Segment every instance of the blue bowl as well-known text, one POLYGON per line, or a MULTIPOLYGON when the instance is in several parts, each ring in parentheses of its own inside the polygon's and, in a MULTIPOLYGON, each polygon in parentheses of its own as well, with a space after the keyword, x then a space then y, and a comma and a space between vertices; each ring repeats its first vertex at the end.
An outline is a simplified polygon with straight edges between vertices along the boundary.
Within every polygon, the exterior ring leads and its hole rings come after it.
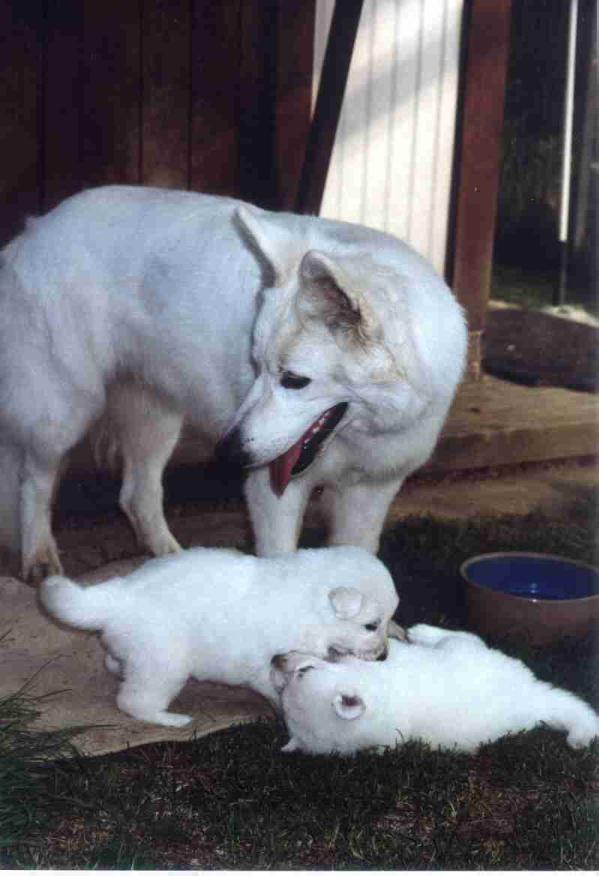
POLYGON ((526 552, 505 552, 475 556, 462 564, 461 573, 464 582, 467 614, 470 625, 483 635, 493 638, 526 639, 534 644, 547 644, 563 638, 585 636, 599 623, 599 570, 588 565, 557 556, 526 552))

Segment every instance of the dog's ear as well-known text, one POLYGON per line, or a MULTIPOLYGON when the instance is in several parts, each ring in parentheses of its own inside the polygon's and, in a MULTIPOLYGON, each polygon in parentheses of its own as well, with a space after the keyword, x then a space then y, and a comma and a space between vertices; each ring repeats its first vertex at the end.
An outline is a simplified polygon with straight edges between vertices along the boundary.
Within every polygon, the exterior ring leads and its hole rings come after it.
POLYGON ((354 720, 360 717, 365 710, 365 704, 361 697, 354 693, 338 693, 333 700, 333 707, 337 715, 344 720, 354 720))
POLYGON ((353 618, 360 612, 363 602, 363 595, 356 588, 340 586, 330 591, 329 598, 337 617, 344 620, 353 618))
POLYGON ((294 246, 292 236, 282 224, 265 211, 245 205, 240 205, 235 212, 235 217, 243 232, 247 237, 250 244, 273 274, 271 286, 281 286, 288 277, 292 269, 294 246))
POLYGON ((289 741, 280 750, 285 753, 290 753, 299 750, 300 746, 296 739, 292 736, 289 741))
POLYGON ((300 264, 299 273, 301 285, 300 302, 304 311, 324 322, 332 333, 345 335, 362 342, 378 337, 380 333, 380 327, 361 290, 357 288, 352 271, 344 270, 343 264, 326 254, 316 250, 310 250, 304 256, 300 264))

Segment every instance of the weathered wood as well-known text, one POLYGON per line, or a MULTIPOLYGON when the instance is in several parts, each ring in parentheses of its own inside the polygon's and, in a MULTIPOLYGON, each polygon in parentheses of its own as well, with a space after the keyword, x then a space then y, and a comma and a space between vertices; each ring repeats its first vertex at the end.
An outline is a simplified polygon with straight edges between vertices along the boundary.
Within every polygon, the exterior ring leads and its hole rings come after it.
POLYGON ((528 462, 582 457, 596 454, 598 449, 599 397, 593 394, 576 392, 559 388, 526 387, 488 377, 479 381, 462 384, 435 453, 427 469, 433 471, 463 470, 528 462))
POLYGON ((240 58, 240 24, 241 0, 228 0, 218 3, 195 0, 193 5, 191 57, 192 73, 191 120, 191 152, 190 185, 192 189, 219 194, 236 194, 239 189, 239 103, 238 82, 240 58))
POLYGON ((141 79, 140 51, 141 33, 140 26, 141 0, 129 0, 125 4, 119 0, 82 0, 84 20, 83 47, 83 77, 81 158, 83 178, 87 186, 111 183, 139 182, 140 177, 140 101, 141 79))
POLYGON ((511 0, 470 0, 464 33, 467 42, 462 82, 462 104, 456 148, 455 207, 451 285, 467 312, 470 330, 479 333, 483 328, 490 287, 497 196, 499 181, 504 98, 509 45, 511 0))
POLYGON ((0 0, 0 80, 2 84, 2 131, 0 137, 0 161, 2 168, 0 183, 0 243, 4 243, 20 230, 25 214, 38 212, 41 206, 41 143, 40 132, 43 77, 43 35, 44 21, 42 0, 22 0, 18 4, 9 0, 0 0))
POLYGON ((141 25, 142 33, 141 152, 141 183, 186 189, 190 180, 190 116, 191 94, 191 17, 189 0, 143 0, 141 25))

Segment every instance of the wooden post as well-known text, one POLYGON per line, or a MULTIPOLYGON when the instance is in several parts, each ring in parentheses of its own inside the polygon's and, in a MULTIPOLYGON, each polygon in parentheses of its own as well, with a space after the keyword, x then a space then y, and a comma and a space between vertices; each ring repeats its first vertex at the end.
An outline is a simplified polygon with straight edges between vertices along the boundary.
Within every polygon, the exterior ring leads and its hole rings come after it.
POLYGON ((481 344, 490 289, 497 196, 499 184, 504 101, 509 50, 511 0, 468 0, 465 10, 464 45, 461 89, 461 106, 459 116, 454 177, 454 225, 449 277, 452 286, 468 317, 471 345, 469 363, 469 376, 479 377, 481 370, 481 344))

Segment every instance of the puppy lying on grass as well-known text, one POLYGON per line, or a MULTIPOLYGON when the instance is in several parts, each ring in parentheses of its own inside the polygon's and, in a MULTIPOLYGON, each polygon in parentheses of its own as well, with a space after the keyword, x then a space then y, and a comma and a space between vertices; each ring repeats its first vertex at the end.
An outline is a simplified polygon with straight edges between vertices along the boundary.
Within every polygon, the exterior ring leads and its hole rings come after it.
POLYGON ((392 579, 384 565, 364 549, 353 547, 332 547, 261 559, 231 550, 199 548, 149 561, 130 575, 85 588, 59 575, 46 579, 40 590, 41 601, 51 615, 76 628, 100 631, 108 669, 123 677, 116 703, 120 709, 137 719, 180 728, 192 720, 191 716, 168 712, 168 706, 189 678, 250 687, 278 705, 278 698, 270 677, 271 658, 279 652, 297 650, 320 656, 350 653, 371 661, 387 654, 387 625, 399 602, 392 579))
POLYGON ((312 754, 336 753, 347 755, 362 749, 380 749, 410 740, 421 740, 433 746, 471 752, 483 743, 493 741, 506 734, 531 729, 542 722, 568 733, 567 740, 572 747, 584 747, 599 733, 599 718, 591 707, 574 695, 538 680, 522 662, 490 648, 478 637, 470 633, 449 631, 421 624, 407 630, 408 643, 391 642, 386 662, 370 664, 348 657, 329 662, 298 653, 277 655, 273 660, 272 679, 280 694, 290 739, 284 751, 300 750, 312 754))

